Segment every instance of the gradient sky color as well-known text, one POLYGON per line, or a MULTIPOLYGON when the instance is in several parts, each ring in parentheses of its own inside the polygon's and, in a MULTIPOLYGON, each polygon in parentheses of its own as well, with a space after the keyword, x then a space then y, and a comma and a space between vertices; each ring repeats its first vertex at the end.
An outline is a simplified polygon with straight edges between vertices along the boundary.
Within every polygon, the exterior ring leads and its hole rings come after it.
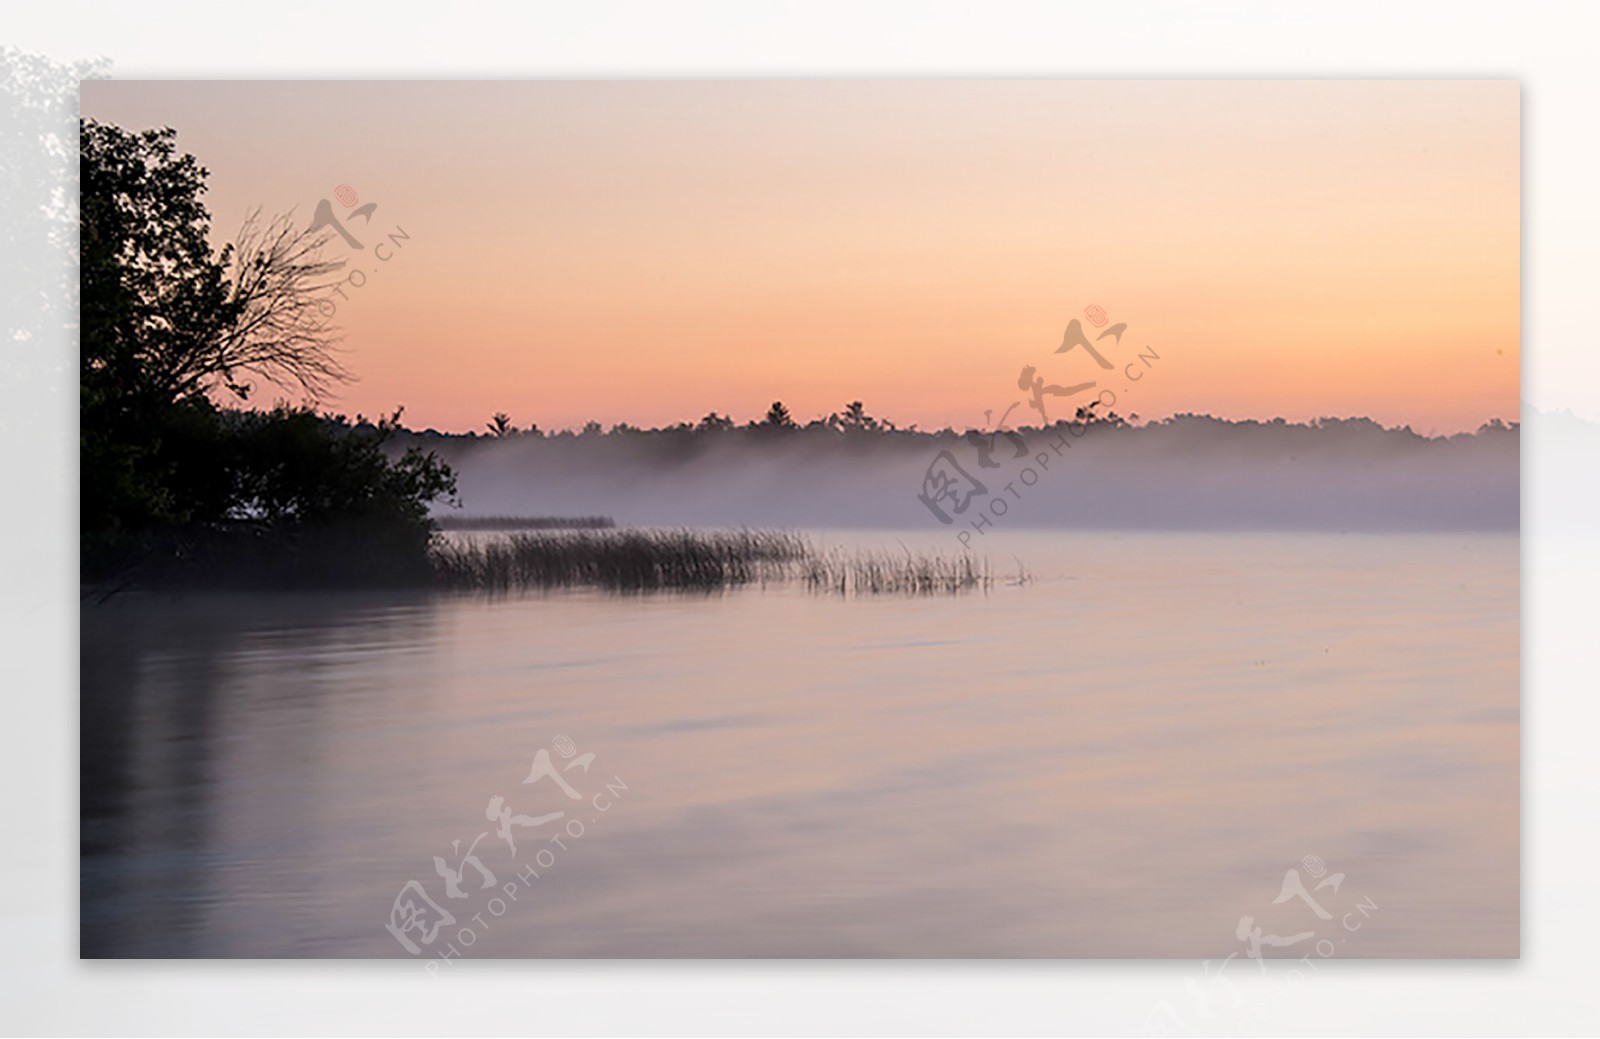
POLYGON ((1118 410, 1152 418, 1188 411, 1238 418, 1361 416, 1443 434, 1519 413, 1519 87, 1514 81, 787 81, 686 82, 84 82, 83 114, 132 129, 169 124, 212 175, 208 199, 219 245, 253 208, 310 216, 342 184, 378 209, 347 226, 366 249, 330 248, 367 279, 338 308, 354 382, 342 391, 337 410, 372 415, 404 404, 409 426, 477 430, 497 410, 547 430, 598 422, 658 426, 719 411, 744 422, 781 398, 802 421, 857 400, 901 425, 977 427, 1021 398, 1016 379, 1025 364, 1054 384, 1096 380, 1119 395, 1118 410), (1093 303, 1129 327, 1119 345, 1101 344, 1118 368, 1103 373, 1080 351, 1056 355, 1065 326, 1093 303), (1148 345, 1162 360, 1130 385, 1121 366, 1148 345), (379 261, 373 247, 396 228, 408 236, 379 261))

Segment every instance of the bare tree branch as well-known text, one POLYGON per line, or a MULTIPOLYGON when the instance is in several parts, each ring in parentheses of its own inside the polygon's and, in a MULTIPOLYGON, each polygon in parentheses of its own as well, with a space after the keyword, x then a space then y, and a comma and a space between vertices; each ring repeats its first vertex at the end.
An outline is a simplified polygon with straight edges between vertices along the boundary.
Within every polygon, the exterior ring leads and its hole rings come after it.
POLYGON ((209 387, 219 382, 242 397, 249 391, 244 376, 252 375, 289 391, 298 391, 315 404, 329 399, 338 385, 354 378, 335 356, 342 335, 332 321, 333 306, 325 294, 340 280, 334 276, 344 263, 323 259, 323 249, 330 235, 301 229, 290 212, 263 222, 259 209, 249 213, 234 244, 225 253, 231 285, 229 299, 233 319, 211 350, 186 371, 183 390, 209 387))

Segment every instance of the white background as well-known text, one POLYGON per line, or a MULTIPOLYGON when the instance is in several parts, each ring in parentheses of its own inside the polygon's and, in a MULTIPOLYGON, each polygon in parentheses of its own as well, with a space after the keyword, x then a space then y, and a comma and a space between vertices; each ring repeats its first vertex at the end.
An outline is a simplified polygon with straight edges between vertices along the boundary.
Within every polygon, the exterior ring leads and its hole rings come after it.
MULTIPOLYGON (((1600 284, 1600 126, 1596 122, 1599 3, 955 3, 431 4, 424 10, 374 2, 230 4, 9 3, 0 19, 0 42, 61 61, 107 57, 117 78, 448 78, 846 76, 1197 78, 1517 78, 1524 88, 1524 400, 1600 420, 1600 351, 1595 350, 1595 287, 1600 284)), ((280 962, 160 963, 77 961, 76 362, 65 344, 48 343, 60 356, 52 378, 7 356, 0 373, 0 412, 28 441, 8 444, 0 555, 0 643, 7 664, 0 755, 0 1029, 19 1033, 710 1034, 1140 1034, 1158 1003, 1190 1008, 1183 979, 1200 977, 1200 964, 1083 962, 471 962, 436 983, 411 963, 280 962)), ((1600 537, 1550 513, 1556 487, 1600 475, 1600 457, 1558 460, 1536 437, 1524 438, 1523 959, 1509 962, 1330 962, 1273 1010, 1263 1034, 1593 1034, 1600 1026, 1592 952, 1600 931, 1600 858, 1596 827, 1595 585, 1600 576, 1600 537)))

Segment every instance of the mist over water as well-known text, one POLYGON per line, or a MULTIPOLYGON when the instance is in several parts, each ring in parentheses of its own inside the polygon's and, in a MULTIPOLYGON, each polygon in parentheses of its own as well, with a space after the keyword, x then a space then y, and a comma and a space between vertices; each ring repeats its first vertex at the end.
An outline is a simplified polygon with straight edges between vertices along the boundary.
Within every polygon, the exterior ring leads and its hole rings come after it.
POLYGON ((1488 427, 1476 434, 1429 438, 1359 420, 1327 420, 1317 426, 1225 422, 1201 417, 1183 417, 1143 427, 1062 427, 1022 430, 1023 456, 1004 435, 994 439, 990 468, 980 465, 978 449, 961 436, 900 433, 845 435, 810 430, 773 437, 733 431, 675 437, 669 433, 423 440, 458 471, 462 512, 471 515, 609 515, 624 525, 900 529, 946 529, 953 536, 985 515, 994 529, 1295 530, 1308 531, 1516 531, 1519 524, 1519 434, 1515 427, 1488 427), (944 525, 918 498, 930 466, 944 452, 986 491, 944 525))

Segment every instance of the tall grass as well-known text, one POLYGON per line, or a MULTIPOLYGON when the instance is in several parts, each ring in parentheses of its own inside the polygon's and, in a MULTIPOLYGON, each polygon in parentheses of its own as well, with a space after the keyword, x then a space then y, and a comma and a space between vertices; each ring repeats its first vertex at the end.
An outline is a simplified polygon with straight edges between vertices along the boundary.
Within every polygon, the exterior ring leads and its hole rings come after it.
POLYGON ((992 577, 987 560, 915 554, 818 552, 799 534, 757 531, 572 530, 513 534, 500 538, 461 540, 440 537, 430 549, 437 584, 450 588, 476 590, 591 587, 622 591, 688 590, 713 591, 758 582, 796 580, 812 591, 844 595, 913 594, 949 594, 991 587, 992 577))
POLYGON ((629 591, 669 589, 711 590, 745 584, 762 578, 781 576, 783 566, 805 556, 808 544, 798 535, 768 532, 660 531, 584 531, 514 534, 505 538, 462 543, 440 540, 433 548, 434 571, 443 585, 459 588, 494 589, 587 586, 629 591))
POLYGON ((993 582, 987 559, 975 561, 969 554, 953 558, 935 555, 869 553, 850 554, 809 554, 799 565, 800 576, 810 589, 843 595, 878 594, 949 594, 977 589, 986 590, 993 582))

